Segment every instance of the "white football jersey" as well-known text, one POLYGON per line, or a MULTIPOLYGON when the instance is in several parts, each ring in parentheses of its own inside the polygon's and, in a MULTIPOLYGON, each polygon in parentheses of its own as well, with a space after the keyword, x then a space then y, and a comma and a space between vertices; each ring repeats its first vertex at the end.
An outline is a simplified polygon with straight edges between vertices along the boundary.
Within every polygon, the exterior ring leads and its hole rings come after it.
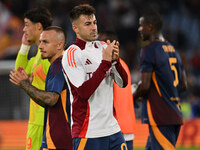
POLYGON ((70 46, 65 52, 62 61, 63 70, 65 78, 70 90, 71 109, 72 115, 71 114, 72 136, 73 138, 77 137, 82 138, 94 138, 108 136, 116 133, 120 131, 120 128, 117 121, 113 115, 113 78, 120 87, 126 86, 127 76, 119 61, 113 63, 103 60, 102 59, 102 49, 107 47, 106 43, 98 41, 89 42, 85 42, 77 38, 76 43, 75 43, 70 46))

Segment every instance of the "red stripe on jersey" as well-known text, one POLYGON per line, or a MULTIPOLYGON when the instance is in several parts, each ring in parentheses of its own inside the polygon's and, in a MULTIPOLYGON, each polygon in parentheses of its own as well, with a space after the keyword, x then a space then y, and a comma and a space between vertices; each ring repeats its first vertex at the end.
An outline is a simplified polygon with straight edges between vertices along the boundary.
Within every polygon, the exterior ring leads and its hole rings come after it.
POLYGON ((72 52, 74 49, 73 47, 70 51, 70 61, 73 68, 74 66, 72 60, 72 52))
POLYGON ((90 111, 89 104, 87 101, 87 110, 84 122, 81 129, 79 136, 79 138, 84 138, 86 135, 88 127, 89 121, 90 111))
POLYGON ((70 52, 72 48, 72 47, 68 49, 67 54, 68 65, 71 66, 70 63, 70 57, 69 59, 70 55, 70 52))
POLYGON ((74 52, 78 49, 76 49, 72 47, 68 49, 67 54, 67 58, 69 66, 71 66, 77 68, 74 57, 74 52))
POLYGON ((108 43, 103 42, 105 41, 100 41, 101 45, 104 45, 108 43))
POLYGON ((75 68, 77 68, 74 56, 74 52, 78 49, 74 49, 73 48, 72 53, 73 60, 72 60, 74 64, 75 68))
POLYGON ((54 63, 52 65, 52 74, 57 75, 59 71, 60 65, 60 63, 61 59, 56 59, 54 63))

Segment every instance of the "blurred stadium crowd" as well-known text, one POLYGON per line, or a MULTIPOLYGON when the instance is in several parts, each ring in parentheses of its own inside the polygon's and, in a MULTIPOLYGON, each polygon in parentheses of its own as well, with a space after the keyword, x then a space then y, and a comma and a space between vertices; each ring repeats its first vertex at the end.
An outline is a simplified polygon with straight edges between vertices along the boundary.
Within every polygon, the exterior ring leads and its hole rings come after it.
MULTIPOLYGON (((120 55, 128 65, 131 71, 132 77, 132 82, 135 83, 140 80, 139 69, 139 55, 140 49, 143 44, 140 39, 137 29, 138 29, 138 20, 141 12, 146 6, 155 8, 162 14, 164 23, 163 33, 166 39, 171 42, 180 53, 183 60, 188 78, 189 86, 189 90, 182 95, 182 108, 185 118, 191 118, 200 117, 200 43, 200 0, 119 0, 0 0, 0 60, 15 60, 21 42, 21 38, 23 33, 23 15, 26 10, 40 5, 46 7, 51 11, 54 20, 53 24, 64 28, 68 36, 68 47, 75 39, 75 35, 71 28, 71 24, 68 17, 68 12, 76 5, 82 3, 89 3, 96 8, 96 15, 98 23, 98 27, 99 31, 106 30, 110 30, 116 32, 120 43, 120 55)), ((136 107, 140 104, 135 104, 136 116, 140 117, 140 107, 136 107)))

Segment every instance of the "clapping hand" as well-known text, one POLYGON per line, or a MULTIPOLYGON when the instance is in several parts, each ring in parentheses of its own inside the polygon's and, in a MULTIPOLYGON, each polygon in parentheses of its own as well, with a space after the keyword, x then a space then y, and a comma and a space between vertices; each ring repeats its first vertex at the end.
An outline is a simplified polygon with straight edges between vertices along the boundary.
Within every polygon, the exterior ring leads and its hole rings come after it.
POLYGON ((109 41, 111 40, 107 40, 107 45, 108 45, 106 49, 103 48, 103 59, 109 61, 114 61, 118 59, 119 55, 119 42, 115 40, 112 42, 109 41))
POLYGON ((20 86, 21 82, 25 80, 27 80, 31 83, 33 79, 33 74, 31 74, 30 78, 25 71, 23 67, 18 67, 17 70, 14 69, 10 72, 9 77, 10 75, 10 80, 9 78, 10 82, 11 82, 17 86, 20 86))

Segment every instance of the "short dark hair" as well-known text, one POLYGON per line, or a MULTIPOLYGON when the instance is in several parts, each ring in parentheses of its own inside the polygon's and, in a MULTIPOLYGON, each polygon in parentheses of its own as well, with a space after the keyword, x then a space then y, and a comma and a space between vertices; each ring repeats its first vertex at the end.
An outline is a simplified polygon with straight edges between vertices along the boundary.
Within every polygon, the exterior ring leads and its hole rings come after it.
POLYGON ((152 25, 155 29, 157 31, 161 31, 162 29, 162 27, 163 23, 162 18, 158 12, 152 9, 146 9, 143 13, 142 17, 144 17, 144 23, 147 24, 152 24, 152 25))
POLYGON ((52 20, 52 16, 48 9, 44 7, 36 7, 38 8, 34 8, 30 10, 29 10, 24 14, 24 18, 26 18, 30 20, 31 22, 36 23, 41 23, 43 28, 44 29, 49 26, 51 26, 53 18, 52 20))
POLYGON ((88 4, 82 4, 77 6, 76 6, 71 10, 70 15, 70 21, 72 22, 80 17, 80 15, 86 15, 91 16, 89 15, 95 14, 95 10, 94 7, 88 4))
POLYGON ((53 30, 60 34, 63 34, 64 38, 64 43, 66 46, 67 40, 67 36, 64 30, 62 30, 64 29, 58 26, 50 26, 46 28, 42 31, 48 31, 53 30))

